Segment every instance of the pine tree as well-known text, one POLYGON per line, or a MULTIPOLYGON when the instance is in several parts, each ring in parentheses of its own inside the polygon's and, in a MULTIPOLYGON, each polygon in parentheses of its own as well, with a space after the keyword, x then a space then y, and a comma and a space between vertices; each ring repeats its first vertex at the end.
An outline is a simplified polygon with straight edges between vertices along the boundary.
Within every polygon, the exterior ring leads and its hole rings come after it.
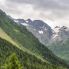
POLYGON ((14 52, 11 56, 10 55, 8 59, 7 57, 5 64, 4 65, 4 69, 23 69, 23 67, 20 63, 15 53, 14 52))

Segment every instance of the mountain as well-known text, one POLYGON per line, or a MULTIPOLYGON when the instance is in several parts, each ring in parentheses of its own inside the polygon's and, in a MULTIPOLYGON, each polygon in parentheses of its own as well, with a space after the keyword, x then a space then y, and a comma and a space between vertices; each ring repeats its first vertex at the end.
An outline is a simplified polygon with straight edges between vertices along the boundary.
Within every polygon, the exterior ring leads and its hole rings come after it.
MULTIPOLYGON (((47 61, 43 61, 37 57, 33 55, 18 48, 12 44, 5 40, 1 38, 0 39, 0 69, 5 69, 3 65, 6 61, 5 60, 6 58, 8 63, 9 59, 9 58, 8 58, 11 54, 16 53, 17 56, 24 69, 36 69, 34 68, 39 69, 47 69, 45 68, 50 69, 55 69, 53 68, 58 69, 68 69, 64 67, 59 65, 59 66, 51 64, 51 63, 47 61)), ((15 59, 13 59, 10 61, 13 62, 15 62, 13 60, 15 59)), ((8 68, 10 64, 9 62, 8 66, 8 68)), ((10 65, 12 66, 12 64, 10 65)), ((14 67, 16 67, 15 65, 14 67)), ((20 67, 19 69, 21 69, 20 67)), ((15 60, 15 61, 16 61, 17 60, 15 60)), ((7 64, 7 63, 6 62, 6 64, 7 64)), ((14 64, 15 64, 16 63, 14 63, 14 64)), ((7 67, 7 66, 6 65, 6 67, 7 67)), ((12 68, 12 69, 13 69, 14 68, 12 68)), ((10 59, 11 59, 11 58, 10 58, 10 59)))
POLYGON ((69 38, 67 41, 66 39, 63 43, 62 41, 53 43, 47 46, 50 50, 52 50, 53 53, 59 57, 63 59, 69 64, 69 57, 68 59, 69 55, 69 38))
POLYGON ((33 21, 30 19, 25 20, 23 19, 14 19, 15 22, 20 24, 26 26, 27 29, 31 32, 32 32, 33 35, 38 38, 41 43, 45 45, 49 44, 51 42, 52 44, 52 40, 54 42, 59 41, 63 41, 69 38, 69 28, 65 26, 60 27, 58 26, 57 26, 53 29, 46 23, 41 20, 33 20, 33 21))
POLYGON ((63 41, 68 39, 69 37, 69 28, 65 26, 60 27, 56 26, 54 29, 54 33, 52 39, 55 41, 63 41))
POLYGON ((56 30, 54 34, 53 33, 53 37, 51 41, 53 42, 47 46, 47 47, 53 51, 53 53, 65 60, 69 63, 69 57, 68 59, 69 55, 69 28, 65 26, 61 26, 63 27, 55 27, 55 31, 56 30))
POLYGON ((17 23, 21 24, 25 26, 26 26, 27 29, 31 32, 32 32, 33 35, 38 38, 41 43, 45 45, 50 41, 51 37, 53 34, 53 32, 51 31, 53 31, 50 26, 41 20, 33 20, 33 21, 30 19, 25 20, 23 19, 15 19, 14 21, 17 23))
POLYGON ((0 41, 0 65, 4 65, 3 64, 5 60, 10 54, 15 53, 16 53, 20 61, 24 66, 24 69, 32 69, 28 67, 33 67, 33 69, 47 69, 45 68, 50 69, 55 69, 53 68, 58 69, 67 69, 68 66, 66 62, 63 60, 59 58, 52 53, 52 51, 51 51, 45 46, 39 42, 37 38, 35 38, 35 36, 28 31, 25 26, 20 25, 22 24, 17 24, 12 20, 14 19, 9 18, 1 9, 0 12, 0 38, 1 36, 0 41))
MULTIPOLYGON (((62 59, 63 59, 68 62, 69 62, 69 57, 68 59, 69 55, 68 56, 69 53, 69 42, 68 44, 69 40, 69 28, 65 26, 59 27, 60 26, 56 26, 54 29, 50 29, 52 28, 44 22, 40 20, 34 20, 32 21, 31 19, 25 20, 23 18, 23 23, 22 21, 21 23, 19 19, 15 19, 18 21, 18 23, 24 26, 26 26, 27 30, 29 30, 31 33, 32 31, 32 33, 35 37, 39 39, 39 41, 51 50, 54 54, 62 59)), ((15 20, 14 19, 14 21, 15 21, 15 20)))

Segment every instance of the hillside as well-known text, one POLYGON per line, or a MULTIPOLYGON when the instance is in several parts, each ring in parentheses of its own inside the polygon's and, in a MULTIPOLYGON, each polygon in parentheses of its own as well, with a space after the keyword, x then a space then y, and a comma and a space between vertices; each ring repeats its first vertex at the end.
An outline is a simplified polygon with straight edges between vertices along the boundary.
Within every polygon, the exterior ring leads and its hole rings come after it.
POLYGON ((35 20, 27 19, 29 20, 19 19, 14 19, 14 21, 18 24, 22 24, 20 25, 26 26, 27 30, 28 30, 37 38, 38 38, 39 41, 51 50, 52 50, 52 51, 54 54, 62 59, 63 59, 67 62, 69 63, 69 57, 68 59, 69 55, 69 27, 63 26, 59 27, 61 26, 57 26, 53 29, 51 29, 51 27, 46 23, 41 20, 35 20))
POLYGON ((8 17, 4 12, 0 10, 0 34, 1 32, 0 37, 2 38, 0 42, 1 42, 0 45, 0 52, 2 53, 1 56, 0 60, 2 65, 3 62, 4 64, 4 58, 5 60, 7 56, 13 53, 17 53, 15 54, 20 55, 20 57, 18 56, 20 60, 21 61, 23 61, 21 63, 23 64, 24 59, 23 58, 26 54, 29 55, 25 57, 29 58, 26 64, 29 62, 30 63, 31 63, 35 64, 34 62, 32 62, 32 58, 33 60, 36 59, 35 61, 36 61, 38 65, 37 64, 36 66, 37 68, 35 69, 38 69, 38 66, 39 65, 44 67, 45 64, 45 68, 43 69, 46 69, 47 67, 46 68, 46 64, 47 63, 43 64, 44 62, 42 60, 43 60, 51 65, 52 64, 54 64, 53 66, 49 66, 50 68, 47 69, 54 69, 54 68, 52 68, 54 66, 55 65, 59 65, 57 66, 59 67, 55 66, 59 69, 64 69, 62 67, 67 65, 65 62, 56 56, 47 48, 38 41, 39 40, 35 38, 24 26, 16 24, 13 20, 8 17), (38 57, 38 59, 35 58, 38 57), (41 64, 42 65, 38 64, 41 63, 41 64), (24 54, 23 56, 21 55, 24 54), (39 60, 40 58, 41 60, 39 60), (38 61, 40 62, 38 63, 38 62, 38 61), (3 40, 4 39, 6 40, 3 40))
POLYGON ((52 50, 54 54, 55 54, 66 61, 67 62, 69 63, 69 57, 68 59, 69 55, 69 38, 67 41, 66 39, 63 43, 62 41, 60 42, 53 43, 47 47, 52 50))
POLYGON ((37 37, 40 42, 45 45, 48 44, 53 34, 53 32, 51 31, 53 31, 49 25, 43 21, 41 20, 36 20, 26 19, 28 20, 20 19, 14 19, 14 21, 18 24, 22 24, 20 25, 26 26, 27 30, 28 30, 36 37, 37 37))
POLYGON ((55 34, 54 32, 53 37, 51 41, 51 44, 47 46, 50 50, 52 50, 54 54, 55 54, 61 58, 65 60, 67 60, 65 61, 69 63, 69 57, 68 59, 69 55, 69 28, 65 26, 59 27, 60 26, 56 26, 54 30, 55 30, 55 34))
MULTIPOLYGON (((36 69, 47 69, 45 68, 50 69, 55 69, 53 68, 58 69, 68 69, 66 68, 61 66, 53 65, 47 61, 45 62, 40 59, 39 59, 33 55, 30 54, 21 50, 7 41, 1 38, 0 39, 0 66, 1 68, 0 69, 5 66, 2 65, 5 63, 5 58, 6 60, 8 56, 9 57, 11 54, 16 53, 17 56, 21 64, 23 65, 24 69, 33 69, 31 68, 36 69)), ((7 61, 9 61, 8 59, 7 61)), ((8 64, 8 66, 9 66, 9 65, 8 64)))

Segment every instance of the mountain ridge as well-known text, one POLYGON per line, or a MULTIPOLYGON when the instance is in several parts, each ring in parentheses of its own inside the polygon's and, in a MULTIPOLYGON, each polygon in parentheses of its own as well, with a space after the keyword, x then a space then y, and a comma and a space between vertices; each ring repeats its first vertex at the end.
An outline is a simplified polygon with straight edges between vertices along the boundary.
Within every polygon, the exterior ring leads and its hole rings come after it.
POLYGON ((60 26, 62 27, 58 26, 57 26, 53 29, 46 23, 41 20, 33 20, 33 21, 30 19, 25 20, 23 19, 14 19, 15 22, 23 25, 26 26, 27 29, 31 32, 32 32, 33 35, 37 37, 42 44, 46 45, 47 44, 52 40, 54 40, 54 42, 57 41, 63 41, 63 40, 68 38, 69 36, 69 29, 68 31, 69 28, 65 26, 60 26), (58 31, 57 32, 57 30, 58 30, 58 31), (63 37, 62 38, 62 36, 63 36, 63 37))
MULTIPOLYGON (((34 36, 26 29, 27 28, 21 25, 16 24, 13 20, 11 20, 8 16, 3 14, 4 13, 0 13, 1 14, 0 17, 0 28, 8 35, 12 38, 14 42, 18 43, 18 46, 22 49, 26 48, 27 49, 33 53, 37 56, 37 55, 43 58, 43 59, 48 61, 49 63, 50 61, 50 64, 58 65, 60 69, 63 67, 67 66, 68 66, 66 62, 63 60, 54 55, 49 49, 39 42, 37 38, 34 37, 36 36, 34 36), (60 67, 61 65, 62 67, 60 67)), ((18 48, 16 46, 16 48, 9 48, 9 46, 12 47, 12 45, 10 45, 2 44, 6 41, 1 39, 1 43, 2 41, 0 48, 1 46, 0 51, 2 52, 2 56, 5 56, 3 54, 7 55, 5 54, 10 55, 8 53, 11 53, 11 50, 13 52, 13 49, 14 49, 18 48), (7 53, 6 52, 7 49, 7 53)), ((20 52, 19 51, 19 49, 17 50, 16 51, 20 52)), ((14 50, 15 53, 17 53, 15 51, 15 50, 14 50)), ((18 55, 19 54, 21 53, 18 53, 18 55)), ((2 63, 2 60, 1 61, 2 63)))
MULTIPOLYGON (((51 50, 52 50, 52 51, 54 54, 62 59, 63 59, 68 62, 69 60, 67 57, 69 57, 68 52, 69 54, 68 48, 69 50, 69 46, 67 45, 69 45, 68 40, 69 42, 69 28, 65 26, 63 26, 59 27, 61 26, 57 26, 53 29, 52 30, 49 26, 51 32, 53 33, 51 35, 48 30, 50 30, 46 27, 48 26, 45 26, 46 23, 42 21, 40 20, 36 21, 38 20, 33 20, 33 21, 30 19, 29 19, 24 21, 27 21, 23 23, 18 23, 21 25, 25 26, 29 32, 30 31, 36 38, 38 38, 39 41, 51 50), (35 23, 34 24, 34 25, 31 24, 35 23), (41 23, 39 22, 41 21, 41 23), (50 38, 49 36, 50 34, 50 38), (37 22, 34 22, 35 21, 37 22), (36 25, 36 23, 37 23, 37 24, 36 25), (39 24, 40 24, 40 25, 39 26, 39 24), (33 28, 33 26, 34 26, 34 27, 33 28), (36 26, 36 27, 35 28, 35 26, 36 26), (67 44, 66 45, 66 43, 67 43, 67 44), (63 54, 63 55, 62 56, 62 54, 63 54)), ((15 20, 14 19, 14 21, 15 21, 15 20)))

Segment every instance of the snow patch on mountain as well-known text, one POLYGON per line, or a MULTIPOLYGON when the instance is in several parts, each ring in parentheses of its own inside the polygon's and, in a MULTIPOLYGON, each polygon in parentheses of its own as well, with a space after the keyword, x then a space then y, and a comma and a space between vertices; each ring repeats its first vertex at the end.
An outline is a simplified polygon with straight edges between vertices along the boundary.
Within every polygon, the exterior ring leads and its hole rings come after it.
POLYGON ((48 43, 58 41, 62 41, 69 38, 69 28, 65 26, 59 27, 60 26, 56 26, 54 29, 50 29, 52 28, 47 24, 44 22, 40 20, 33 20, 33 21, 30 19, 25 20, 23 19, 15 19, 14 21, 19 24, 24 25, 22 26, 26 26, 26 27, 35 37, 39 39, 39 41, 45 45, 48 43))
POLYGON ((24 23, 20 23, 24 26, 28 26, 28 24, 24 23))
POLYGON ((37 32, 40 34, 42 34, 45 33, 41 30, 37 32))
POLYGON ((18 20, 14 20, 14 22, 18 23, 19 21, 18 20))

